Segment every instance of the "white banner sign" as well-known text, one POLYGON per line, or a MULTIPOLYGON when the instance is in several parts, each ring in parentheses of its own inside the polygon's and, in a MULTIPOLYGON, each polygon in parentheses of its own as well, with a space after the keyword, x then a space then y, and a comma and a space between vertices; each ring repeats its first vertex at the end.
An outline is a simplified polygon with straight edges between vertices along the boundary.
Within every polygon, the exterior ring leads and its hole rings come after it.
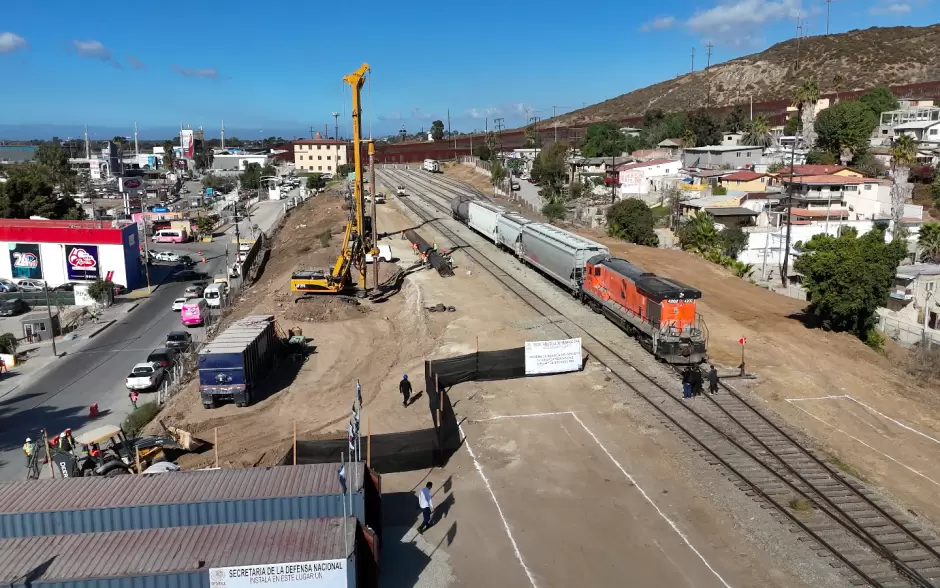
POLYGON ((220 568, 210 568, 210 588, 244 588, 258 586, 274 588, 347 588, 346 559, 317 561, 220 568))
POLYGON ((525 342, 525 375, 550 374, 581 370, 582 358, 581 338, 565 340, 535 341, 525 342))

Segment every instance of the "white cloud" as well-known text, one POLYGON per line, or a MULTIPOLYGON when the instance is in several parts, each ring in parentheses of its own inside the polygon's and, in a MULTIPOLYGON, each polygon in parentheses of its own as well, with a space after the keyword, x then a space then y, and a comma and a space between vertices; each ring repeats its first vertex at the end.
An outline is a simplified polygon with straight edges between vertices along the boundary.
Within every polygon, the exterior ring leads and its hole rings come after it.
POLYGON ((402 119, 401 112, 394 111, 387 114, 382 114, 378 116, 378 120, 383 121, 397 121, 402 119))
POLYGON ((219 77, 219 72, 214 68, 194 69, 186 68, 182 68, 177 65, 173 65, 173 70, 183 76, 188 77, 207 78, 214 79, 219 77))
POLYGON ((96 40, 80 41, 73 41, 73 48, 80 57, 98 59, 102 61, 110 61, 112 56, 111 51, 106 48, 103 44, 96 40))
POLYGON ((11 32, 0 32, 0 54, 11 53, 27 47, 28 45, 27 41, 23 38, 11 32))
POLYGON ((470 118, 477 119, 485 119, 502 113, 502 109, 495 107, 488 107, 484 108, 472 108, 465 111, 465 112, 470 118))
POLYGON ((641 29, 645 32, 653 30, 663 30, 671 28, 676 24, 676 18, 673 16, 662 16, 656 18, 642 26, 641 29))
POLYGON ((133 56, 127 56, 126 59, 132 68, 138 70, 142 70, 146 69, 146 65, 137 58, 133 56))
POLYGON ((902 15, 910 13, 912 9, 911 5, 909 3, 878 0, 869 10, 870 13, 874 15, 902 15))
POLYGON ((733 44, 734 40, 728 37, 741 33, 752 34, 755 27, 761 26, 769 22, 789 18, 795 18, 801 10, 801 0, 735 0, 723 2, 708 10, 698 12, 686 21, 687 26, 694 32, 701 34, 709 34, 720 38, 725 37, 733 44))

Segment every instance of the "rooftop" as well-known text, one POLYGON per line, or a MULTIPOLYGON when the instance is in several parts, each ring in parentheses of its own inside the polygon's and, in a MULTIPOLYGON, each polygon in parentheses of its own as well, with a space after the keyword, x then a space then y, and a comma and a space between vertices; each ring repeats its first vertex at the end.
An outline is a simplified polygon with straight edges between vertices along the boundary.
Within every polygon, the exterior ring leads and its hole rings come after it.
POLYGON ((903 123, 895 126, 894 129, 897 130, 911 130, 924 129, 928 127, 940 124, 940 121, 934 120, 930 120, 926 121, 915 121, 903 123))
POLYGON ((734 170, 716 170, 692 168, 683 168, 681 171, 693 177, 702 177, 706 178, 719 177, 732 174, 734 170))
POLYGON ((325 139, 320 138, 316 139, 301 139, 292 141, 292 145, 346 145, 348 141, 333 139, 325 139))
POLYGON ((745 150, 757 150, 761 152, 763 151, 763 147, 757 146, 735 145, 728 146, 720 145, 709 145, 709 146, 686 148, 685 152, 696 152, 700 153, 709 152, 729 152, 745 150))
POLYGON ((843 219, 848 217, 849 211, 842 209, 811 209, 795 208, 791 208, 791 216, 798 217, 802 217, 812 219, 825 219, 836 220, 843 219))
POLYGON ((729 206, 727 207, 713 207, 705 208, 706 212, 715 217, 740 216, 744 216, 755 217, 759 216, 759 213, 748 208, 729 206))
POLYGON ((678 160, 672 159, 661 158, 657 159, 654 159, 643 162, 635 162, 617 166, 617 171, 621 171, 665 164, 674 163, 679 163, 678 160))
MULTIPOLYGON (((845 170, 852 171, 856 171, 846 166, 834 164, 835 165, 819 164, 806 164, 793 166, 793 175, 818 175, 837 174, 837 172, 845 170)), ((790 175, 790 166, 786 166, 775 172, 778 176, 790 175)))
MULTIPOLYGON (((47 536, 0 540, 0 585, 21 584, 25 577, 40 584, 70 580, 116 579, 140 576, 207 571, 212 568, 265 564, 305 562, 339 559, 347 560, 355 540, 356 519, 333 518, 154 529, 146 530, 47 536), (105 556, 89 558, 89 554, 100 554, 105 556)), ((172 478, 179 473, 160 474, 172 478)))
MULTIPOLYGON (((803 185, 856 185, 865 183, 865 179, 861 178, 827 174, 823 175, 805 175, 795 176, 792 178, 792 184, 803 185)), ((791 178, 785 176, 781 178, 783 183, 790 183, 791 178)))
POLYGON ((741 170, 720 178, 721 181, 750 181, 767 176, 767 174, 754 172, 747 170, 741 170))
POLYGON ((911 265, 899 266, 896 273, 897 277, 914 278, 921 276, 933 276, 940 275, 940 264, 930 264, 920 263, 911 265))
POLYGON ((718 204, 724 203, 735 198, 733 195, 724 195, 722 196, 709 196, 680 202, 680 206, 687 206, 693 208, 703 208, 718 204))
POLYGON ((32 229, 66 228, 92 230, 108 230, 119 229, 123 223, 116 224, 112 221, 59 220, 10 219, 6 218, 0 218, 0 227, 7 228, 32 229))

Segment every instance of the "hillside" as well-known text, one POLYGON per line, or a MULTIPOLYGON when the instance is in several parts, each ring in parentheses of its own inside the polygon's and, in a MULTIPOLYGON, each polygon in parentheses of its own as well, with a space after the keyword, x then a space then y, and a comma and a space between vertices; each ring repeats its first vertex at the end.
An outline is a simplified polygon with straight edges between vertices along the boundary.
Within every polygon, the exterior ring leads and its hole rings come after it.
POLYGON ((878 84, 897 86, 940 80, 940 23, 926 27, 878 27, 827 36, 804 37, 800 42, 800 70, 796 73, 797 40, 791 40, 777 44, 764 51, 712 66, 709 70, 691 73, 622 95, 559 117, 559 121, 565 125, 641 116, 648 108, 657 108, 667 111, 690 110, 708 104, 714 107, 723 107, 746 102, 753 98, 754 103, 790 99, 801 81, 815 75, 823 94, 836 92, 845 93, 868 89, 878 84), (835 88, 834 77, 838 72, 846 80, 841 88, 835 88))

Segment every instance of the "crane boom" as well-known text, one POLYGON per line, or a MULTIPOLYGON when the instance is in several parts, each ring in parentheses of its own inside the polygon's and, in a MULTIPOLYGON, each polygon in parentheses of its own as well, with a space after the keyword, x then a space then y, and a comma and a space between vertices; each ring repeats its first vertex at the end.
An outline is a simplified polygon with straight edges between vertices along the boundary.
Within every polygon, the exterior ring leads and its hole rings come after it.
POLYGON ((364 232, 364 177, 362 165, 361 142, 361 90, 365 80, 365 75, 370 70, 368 63, 364 63, 354 72, 344 77, 344 81, 351 86, 352 102, 352 125, 355 179, 354 184, 355 229, 359 239, 358 258, 354 260, 359 267, 359 287, 364 290, 366 286, 366 269, 364 240, 366 236, 364 232))

